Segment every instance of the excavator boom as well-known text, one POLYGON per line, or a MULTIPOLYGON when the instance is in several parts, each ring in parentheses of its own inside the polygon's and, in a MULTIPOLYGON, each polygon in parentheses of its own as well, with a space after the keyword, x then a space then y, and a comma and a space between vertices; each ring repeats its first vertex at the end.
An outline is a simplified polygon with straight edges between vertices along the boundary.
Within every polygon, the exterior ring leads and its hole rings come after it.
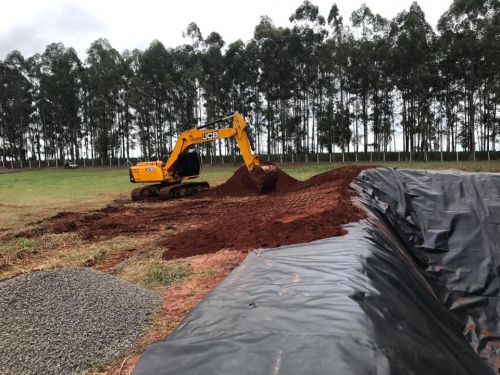
POLYGON ((155 183, 157 184, 136 189, 132 193, 132 200, 139 200, 156 196, 165 199, 193 194, 202 189, 208 188, 208 183, 182 183, 183 181, 198 178, 201 166, 201 162, 196 153, 190 152, 195 145, 234 137, 237 143, 244 162, 250 174, 256 191, 260 193, 267 193, 273 191, 276 183, 277 175, 275 165, 263 165, 257 156, 253 154, 251 140, 248 131, 248 125, 241 114, 236 111, 233 115, 209 123, 202 126, 185 131, 179 137, 168 159, 164 164, 161 160, 150 162, 142 162, 130 168, 130 181, 134 183, 155 183), (207 127, 233 118, 233 127, 219 129, 215 128, 207 129, 207 127))

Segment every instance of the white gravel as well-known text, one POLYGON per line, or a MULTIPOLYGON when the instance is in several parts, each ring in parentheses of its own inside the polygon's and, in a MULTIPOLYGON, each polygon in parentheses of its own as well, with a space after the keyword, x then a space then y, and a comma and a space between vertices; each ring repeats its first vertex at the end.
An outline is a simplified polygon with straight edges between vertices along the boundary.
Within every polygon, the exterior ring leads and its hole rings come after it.
POLYGON ((160 301, 159 297, 153 292, 126 282, 114 276, 86 268, 65 268, 26 274, 0 283, 0 374, 80 374, 84 369, 106 361, 122 353, 133 344, 143 330, 150 316, 160 301))

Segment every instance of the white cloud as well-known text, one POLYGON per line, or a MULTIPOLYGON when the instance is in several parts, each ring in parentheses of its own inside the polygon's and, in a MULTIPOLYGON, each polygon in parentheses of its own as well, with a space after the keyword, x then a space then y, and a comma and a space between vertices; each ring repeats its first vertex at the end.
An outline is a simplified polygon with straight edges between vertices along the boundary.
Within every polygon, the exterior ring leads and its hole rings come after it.
MULTIPOLYGON (((261 15, 269 15, 276 25, 289 25, 288 18, 302 1, 278 0, 180 0, 141 0, 106 1, 102 0, 73 1, 65 0, 22 0, 5 2, 0 13, 0 59, 12 50, 17 49, 27 56, 37 52, 42 52, 47 44, 60 41, 69 46, 75 47, 81 58, 85 59, 85 52, 92 41, 100 37, 108 38, 112 45, 120 51, 136 48, 145 49, 153 39, 158 39, 168 46, 175 46, 183 43, 182 33, 188 24, 193 21, 197 23, 205 36, 212 31, 218 31, 227 43, 238 39, 247 40, 251 38, 261 15)), ((351 12, 356 9, 364 2, 375 12, 391 18, 404 9, 408 9, 413 0, 392 1, 388 0, 338 0, 337 3, 344 18, 349 19, 351 12)), ((451 1, 422 0, 418 2, 426 14, 428 20, 434 27, 440 16, 450 5, 451 1)), ((318 5, 322 14, 326 17, 334 0, 311 0, 318 5)))
POLYGON ((19 50, 27 56, 38 52, 42 52, 47 44, 61 41, 68 46, 72 46, 81 42, 91 40, 106 31, 105 25, 100 22, 89 12, 76 4, 66 3, 55 7, 40 9, 33 13, 28 12, 28 17, 17 19, 13 22, 11 27, 0 32, 0 56, 4 56, 11 51, 15 49, 19 50))

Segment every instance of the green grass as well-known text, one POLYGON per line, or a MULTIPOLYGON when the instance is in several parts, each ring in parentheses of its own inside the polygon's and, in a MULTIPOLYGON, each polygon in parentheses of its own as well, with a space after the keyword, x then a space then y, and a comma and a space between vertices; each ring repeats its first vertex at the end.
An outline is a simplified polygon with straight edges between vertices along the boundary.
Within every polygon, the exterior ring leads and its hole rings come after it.
MULTIPOLYGON (((25 225, 64 210, 79 211, 99 208, 120 197, 128 200, 129 192, 136 186, 129 182, 128 168, 82 168, 74 170, 68 170, 51 168, 49 169, 0 174, 0 230, 11 229, 17 229, 25 225)), ((500 161, 490 162, 444 162, 382 163, 376 162, 372 164, 413 168, 442 169, 462 169, 474 171, 500 171, 500 161)), ((301 180, 307 179, 313 175, 346 164, 311 163, 307 164, 285 164, 281 166, 284 171, 301 180)), ((238 166, 231 164, 220 166, 205 166, 199 179, 207 181, 212 185, 220 184, 229 178, 238 166)))
POLYGON ((15 238, 5 243, 0 245, 0 270, 12 262, 18 260, 22 259, 34 253, 38 252, 38 246, 40 245, 40 241, 33 239, 29 239, 25 237, 15 238))
POLYGON ((146 270, 146 282, 154 284, 160 284, 164 286, 167 286, 183 280, 190 276, 193 272, 191 268, 185 264, 179 263, 165 263, 156 261, 149 264, 146 270))

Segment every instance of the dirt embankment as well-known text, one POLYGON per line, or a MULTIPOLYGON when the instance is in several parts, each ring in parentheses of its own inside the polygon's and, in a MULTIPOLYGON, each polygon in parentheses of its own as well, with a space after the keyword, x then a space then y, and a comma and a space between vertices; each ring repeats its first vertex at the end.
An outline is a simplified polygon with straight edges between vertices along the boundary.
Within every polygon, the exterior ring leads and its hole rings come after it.
POLYGON ((108 239, 120 235, 149 235, 155 239, 157 245, 165 248, 164 259, 171 259, 215 252, 224 249, 245 251, 261 247, 272 247, 310 241, 345 234, 341 225, 362 219, 365 214, 351 203, 353 192, 348 188, 351 182, 365 167, 356 166, 336 169, 317 175, 303 182, 296 180, 279 169, 276 191, 267 195, 256 195, 252 190, 246 169, 242 167, 226 182, 214 188, 200 193, 193 198, 161 202, 144 202, 132 204, 117 204, 89 213, 61 213, 43 222, 46 231, 57 233, 68 232, 77 232, 86 240, 108 239))

